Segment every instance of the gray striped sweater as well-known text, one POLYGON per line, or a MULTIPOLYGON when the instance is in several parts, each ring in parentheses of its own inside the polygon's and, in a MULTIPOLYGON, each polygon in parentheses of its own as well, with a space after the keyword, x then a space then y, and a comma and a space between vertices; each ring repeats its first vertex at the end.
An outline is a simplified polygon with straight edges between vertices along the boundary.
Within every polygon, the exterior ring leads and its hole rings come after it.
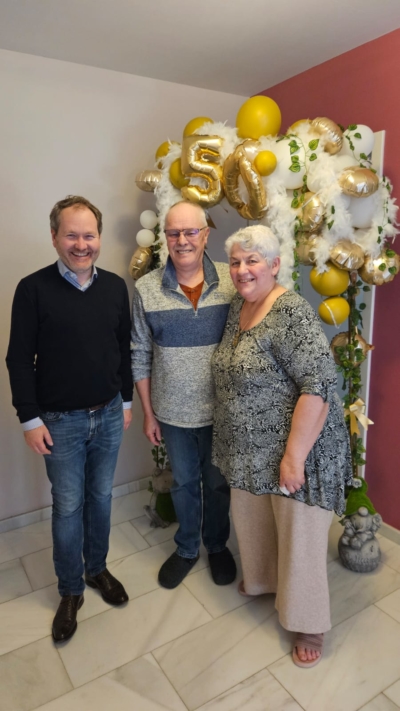
POLYGON ((236 292, 230 278, 228 265, 223 263, 213 263, 205 252, 204 259, 204 284, 196 311, 179 286, 174 266, 169 257, 165 267, 153 271, 138 280, 134 289, 132 323, 132 371, 135 382, 151 376, 151 396, 154 413, 160 421, 180 427, 199 427, 213 424, 214 389, 211 372, 211 357, 222 337, 231 301, 236 292))

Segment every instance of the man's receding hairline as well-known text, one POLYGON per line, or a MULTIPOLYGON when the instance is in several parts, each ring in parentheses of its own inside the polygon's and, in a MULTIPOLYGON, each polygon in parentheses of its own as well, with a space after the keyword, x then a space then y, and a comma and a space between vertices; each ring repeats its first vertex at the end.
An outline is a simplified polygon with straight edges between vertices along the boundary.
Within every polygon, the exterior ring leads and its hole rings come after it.
POLYGON ((199 204, 187 201, 181 201, 176 203, 170 207, 166 215, 165 221, 167 222, 169 216, 171 212, 181 206, 187 206, 194 209, 203 216, 205 223, 204 227, 208 227, 206 214, 204 208, 199 204))

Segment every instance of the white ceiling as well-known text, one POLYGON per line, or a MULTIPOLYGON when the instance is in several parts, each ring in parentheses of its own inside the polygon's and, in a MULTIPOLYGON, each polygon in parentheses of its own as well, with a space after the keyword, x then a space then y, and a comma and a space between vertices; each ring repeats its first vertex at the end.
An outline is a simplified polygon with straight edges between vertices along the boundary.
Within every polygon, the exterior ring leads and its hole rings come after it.
POLYGON ((246 96, 256 93, 322 62, 400 27, 400 0, 263 0, 108 0, 0 0, 0 48, 52 58, 246 96))

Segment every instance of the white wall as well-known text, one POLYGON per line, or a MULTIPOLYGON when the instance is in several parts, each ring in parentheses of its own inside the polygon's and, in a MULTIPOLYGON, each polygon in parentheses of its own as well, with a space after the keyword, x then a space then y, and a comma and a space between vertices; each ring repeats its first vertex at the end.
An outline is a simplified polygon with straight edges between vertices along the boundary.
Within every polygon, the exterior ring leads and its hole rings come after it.
MULTIPOLYGON (((22 277, 54 261, 56 257, 50 238, 48 216, 53 203, 71 193, 82 194, 99 206, 104 216, 103 246, 98 265, 122 275, 132 289, 127 269, 135 244, 134 237, 139 227, 138 216, 143 209, 154 207, 154 196, 136 189, 134 178, 139 170, 152 167, 156 148, 165 139, 180 140, 183 127, 193 116, 204 115, 233 124, 243 97, 220 93, 99 69, 0 50, 0 154, 1 158, 0 179, 0 260, 2 296, 0 307, 1 328, 0 396, 2 405, 0 427, 0 520, 46 506, 50 503, 50 491, 41 457, 35 455, 25 446, 21 429, 12 407, 7 373, 4 361, 8 342, 11 304, 16 285, 22 277)), ((152 467, 149 445, 141 432, 141 414, 135 397, 134 425, 124 436, 115 483, 120 484, 149 475, 152 467)), ((218 205, 211 213, 218 230, 212 234, 210 253, 214 258, 223 258, 223 239, 244 222, 231 208, 228 214, 218 205)))

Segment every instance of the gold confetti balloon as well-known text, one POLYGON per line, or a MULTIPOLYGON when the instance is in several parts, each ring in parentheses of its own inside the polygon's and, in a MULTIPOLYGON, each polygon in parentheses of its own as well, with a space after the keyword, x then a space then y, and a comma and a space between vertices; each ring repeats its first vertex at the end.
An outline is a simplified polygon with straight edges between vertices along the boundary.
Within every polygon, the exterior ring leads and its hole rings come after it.
POLYGON ((152 257, 153 251, 150 247, 142 248, 144 247, 138 247, 135 251, 132 257, 129 267, 129 274, 135 281, 145 274, 149 268, 152 257))
MULTIPOLYGON (((337 347, 345 347, 349 344, 349 339, 348 332, 342 332, 334 336, 330 344, 334 359, 337 365, 340 365, 339 355, 336 350, 337 347)), ((364 358, 363 357, 363 361, 367 355, 369 351, 374 349, 374 346, 367 343, 367 342, 360 334, 356 334, 355 338, 356 344, 356 348, 362 350, 364 358)), ((358 361, 354 352, 352 360, 354 365, 360 365, 362 361, 358 361)))
POLYGON ((399 271, 400 267, 400 260, 399 255, 392 250, 387 249, 382 251, 378 258, 373 259, 370 255, 366 257, 363 266, 360 268, 358 273, 362 280, 368 284, 375 285, 380 285, 392 281, 399 271))
POLYGON ((298 244, 295 249, 300 264, 307 266, 314 265, 315 261, 315 249, 317 242, 318 238, 314 235, 314 237, 300 236, 298 240, 298 244))
POLYGON ((325 210, 319 196, 311 192, 306 192, 304 195, 304 201, 298 212, 300 218, 302 222, 302 227, 303 231, 312 233, 318 230, 321 226, 323 222, 325 210))
POLYGON ((324 117, 318 117, 311 121, 311 131, 325 138, 324 150, 331 155, 338 153, 341 149, 343 144, 343 133, 339 126, 335 122, 328 118, 324 117))
POLYGON ((341 239, 333 246, 330 252, 330 261, 335 265, 341 269, 349 271, 357 270, 363 265, 365 256, 361 247, 357 244, 347 239, 341 239))
POLYGON ((142 171, 136 175, 135 182, 137 187, 142 190, 148 192, 153 192, 161 180, 162 174, 161 170, 153 169, 149 170, 142 171))
POLYGON ((376 192, 379 186, 379 179, 376 173, 369 169, 358 166, 354 166, 346 169, 339 177, 339 184, 343 193, 352 197, 362 198, 368 197, 376 192))

